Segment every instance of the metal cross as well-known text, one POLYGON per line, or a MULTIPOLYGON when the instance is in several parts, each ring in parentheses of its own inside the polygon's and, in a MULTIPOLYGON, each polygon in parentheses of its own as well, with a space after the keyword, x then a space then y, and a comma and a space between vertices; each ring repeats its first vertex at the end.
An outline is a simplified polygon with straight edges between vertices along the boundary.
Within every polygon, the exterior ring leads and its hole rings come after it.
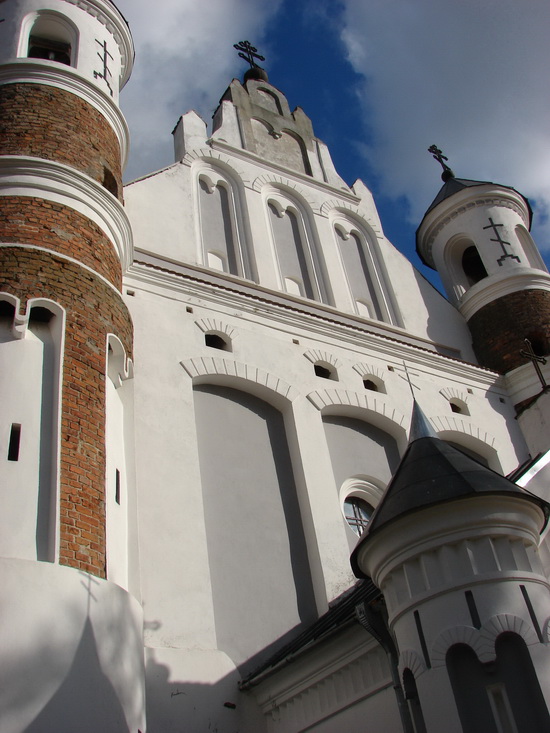
POLYGON ((100 42, 97 38, 96 41, 100 46, 103 53, 98 52, 97 54, 103 64, 103 72, 98 72, 94 71, 94 78, 99 79, 103 79, 106 83, 109 89, 111 96, 113 96, 113 90, 110 83, 109 78, 112 74, 108 67, 108 63, 109 57, 112 61, 113 57, 108 51, 107 48, 107 41, 100 42))
POLYGON ((548 386, 542 373, 540 366, 539 364, 546 365, 547 361, 546 358, 539 356, 535 354, 530 340, 526 338, 524 341, 527 347, 525 350, 521 349, 520 354, 525 357, 532 362, 537 374, 543 388, 545 390, 548 386))
POLYGON ((246 40, 233 45, 238 52, 239 50, 238 56, 246 61, 250 64, 251 68, 258 67, 254 59, 257 59, 261 61, 265 61, 265 58, 257 53, 257 48, 252 46, 249 41, 246 40))
POLYGON ((448 159, 435 144, 429 147, 428 150, 432 155, 434 159, 438 161, 442 167, 444 172, 448 171, 452 172, 450 168, 444 161, 448 161, 448 159))
MULTIPOLYGON (((413 386, 414 388, 419 389, 418 385, 413 385, 410 377, 410 373, 408 369, 405 361, 403 359, 403 365, 404 371, 406 376, 398 375, 401 379, 407 380, 413 400, 417 399, 415 397, 413 386)), ((415 376, 419 376, 418 373, 411 373, 415 376)))
POLYGON ((501 267, 503 261, 508 258, 514 259, 518 262, 521 262, 520 258, 516 255, 506 252, 504 245, 511 246, 511 243, 506 241, 501 238, 500 233, 496 227, 503 227, 503 223, 497 224, 494 223, 491 217, 489 219, 490 225, 483 227, 484 230, 492 228, 497 238, 490 238, 490 241, 496 242, 500 244, 503 252, 503 255, 496 260, 501 267))

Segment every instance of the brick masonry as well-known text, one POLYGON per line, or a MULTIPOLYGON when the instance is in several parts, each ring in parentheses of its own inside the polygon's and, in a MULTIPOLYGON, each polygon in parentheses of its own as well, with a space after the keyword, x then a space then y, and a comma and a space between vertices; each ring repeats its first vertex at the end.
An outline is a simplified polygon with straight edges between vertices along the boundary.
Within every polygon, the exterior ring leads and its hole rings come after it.
POLYGON ((0 86, 0 155, 26 155, 60 162, 78 169, 103 185, 115 195, 122 199, 122 180, 120 147, 115 132, 99 111, 77 96, 51 86, 26 83, 14 83, 0 86))
POLYGON ((0 242, 16 242, 35 245, 53 250, 65 255, 75 258, 105 277, 120 290, 121 284, 121 266, 113 245, 109 239, 97 225, 85 216, 63 205, 37 198, 0 196, 0 242))
POLYGON ((33 297, 50 298, 66 309, 65 347, 62 387, 62 404, 60 482, 60 562, 105 578, 106 555, 105 540, 105 457, 106 339, 108 333, 115 333, 125 346, 128 356, 132 355, 132 326, 130 316, 120 295, 93 273, 50 252, 8 246, 0 248, 0 290, 21 298, 21 311, 25 310, 26 300, 33 297))
POLYGON ((510 371, 527 362, 527 359, 519 353, 525 348, 524 339, 529 338, 532 342, 536 353, 547 355, 550 351, 550 292, 541 290, 529 289, 507 295, 485 306, 473 315, 468 322, 476 355, 481 365, 503 373, 510 371))

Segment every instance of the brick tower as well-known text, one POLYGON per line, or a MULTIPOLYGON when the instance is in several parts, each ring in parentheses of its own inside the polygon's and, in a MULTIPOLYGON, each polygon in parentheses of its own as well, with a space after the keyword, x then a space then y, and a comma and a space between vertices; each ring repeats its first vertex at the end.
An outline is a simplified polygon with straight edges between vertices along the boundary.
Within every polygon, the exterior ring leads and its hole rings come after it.
MULTIPOLYGON (((122 714, 133 731, 137 729, 140 715, 134 692, 142 687, 139 643, 121 653, 121 661, 108 665, 101 653, 102 634, 97 615, 107 620, 114 599, 139 614, 134 597, 128 596, 128 488, 122 398, 115 393, 129 373, 132 350, 132 323, 121 294, 122 274, 132 257, 131 229, 122 205, 122 171, 128 148, 128 129, 118 106, 119 91, 130 76, 133 60, 133 41, 124 18, 109 0, 19 0, 0 3, 0 402, 2 406, 0 482, 4 490, 0 552, 5 568, 6 594, 10 593, 10 618, 17 627, 19 610, 28 588, 45 578, 57 604, 55 624, 45 608, 36 608, 27 624, 28 644, 37 644, 32 632, 41 626, 63 624, 60 647, 78 656, 79 645, 93 638, 101 664, 101 678, 117 680, 120 664, 128 664, 116 702, 106 714, 90 712, 90 725, 108 730, 122 714)), ((57 675, 46 664, 35 691, 37 702, 57 675)), ((33 720, 31 702, 20 714, 33 720)), ((43 709, 40 723, 45 730, 50 725, 43 709)))

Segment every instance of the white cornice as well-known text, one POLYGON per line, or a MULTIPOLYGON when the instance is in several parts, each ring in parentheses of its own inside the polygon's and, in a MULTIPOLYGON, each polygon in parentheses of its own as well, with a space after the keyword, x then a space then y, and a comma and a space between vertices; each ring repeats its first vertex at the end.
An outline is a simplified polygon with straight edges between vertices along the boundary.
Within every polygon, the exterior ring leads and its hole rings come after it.
POLYGON ((134 59, 134 47, 131 32, 128 24, 126 20, 114 3, 109 0, 67 0, 65 1, 83 10, 103 24, 106 28, 113 36, 119 48, 121 56, 121 70, 120 89, 124 86, 128 80, 132 71, 134 59))
POLYGON ((133 258, 133 242, 131 226, 121 203, 101 185, 85 174, 64 164, 31 157, 17 156, 0 156, 0 196, 20 196, 41 198, 61 204, 73 209, 95 222, 112 242, 120 260, 123 271, 127 269, 133 258))
POLYGON ((474 285, 464 294, 459 304, 459 310, 466 320, 470 320, 472 316, 482 308, 492 302, 507 295, 522 291, 535 289, 539 290, 550 291, 550 274, 537 269, 527 268, 514 268, 515 272, 508 271, 485 278, 474 285))
POLYGON ((89 104, 102 114, 115 132, 120 145, 122 168, 126 165, 129 143, 129 130, 125 119, 120 109, 111 97, 72 68, 61 64, 48 65, 34 59, 20 59, 0 66, 0 85, 15 83, 32 83, 48 85, 76 95, 89 104))
POLYGON ((136 288, 139 282, 144 290, 168 291, 170 297, 191 302, 195 297, 201 302, 240 312, 244 318, 256 319, 265 317, 276 327, 296 333, 302 332, 330 340, 336 338, 359 352, 366 348, 376 353, 383 352, 387 360, 400 365, 403 359, 421 369, 477 385, 482 388, 499 390, 503 385, 502 378, 495 372, 438 352, 439 345, 390 325, 375 321, 367 322, 318 303, 293 298, 252 283, 242 282, 197 268, 183 266, 138 252, 125 277, 127 287, 136 288))

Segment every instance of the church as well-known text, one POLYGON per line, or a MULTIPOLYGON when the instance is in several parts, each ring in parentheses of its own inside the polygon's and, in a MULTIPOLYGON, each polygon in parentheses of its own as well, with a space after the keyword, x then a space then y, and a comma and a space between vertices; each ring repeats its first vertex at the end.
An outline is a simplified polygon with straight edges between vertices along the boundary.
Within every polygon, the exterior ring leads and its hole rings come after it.
POLYGON ((131 142, 118 95, 131 76, 134 51, 129 25, 111 0, 0 0, 0 525, 0 716, 2 733, 299 733, 521 733, 550 730, 550 277, 531 234, 529 200, 509 185, 460 177, 434 145, 434 199, 416 230, 419 260, 439 274, 447 296, 441 295, 387 239, 370 189, 359 179, 350 186, 340 177, 305 111, 290 109, 284 91, 273 86, 249 42, 236 44, 251 68, 223 92, 210 128, 193 110, 174 121, 174 164, 123 186, 122 175, 131 142))

